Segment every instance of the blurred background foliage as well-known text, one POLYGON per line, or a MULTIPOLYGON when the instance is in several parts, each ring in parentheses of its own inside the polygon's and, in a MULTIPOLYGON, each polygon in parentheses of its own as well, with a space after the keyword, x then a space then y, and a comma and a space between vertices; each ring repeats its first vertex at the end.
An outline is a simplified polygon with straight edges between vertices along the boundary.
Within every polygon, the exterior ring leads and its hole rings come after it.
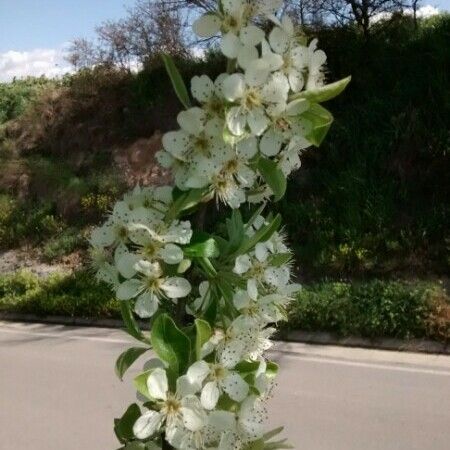
MULTIPOLYGON (((412 17, 400 16, 383 27, 376 25, 369 37, 351 24, 341 26, 309 25, 305 33, 317 36, 328 57, 327 79, 331 82, 352 74, 353 80, 345 93, 325 106, 333 112, 336 120, 321 149, 309 149, 302 155, 303 166, 290 181, 286 197, 274 206, 283 215, 286 231, 295 253, 300 278, 308 283, 319 283, 345 280, 398 279, 446 279, 449 272, 450 172, 450 52, 450 15, 443 14, 416 22, 412 17)), ((153 155, 160 147, 161 134, 176 126, 175 117, 180 108, 159 57, 151 57, 138 73, 106 63, 82 69, 59 80, 32 78, 0 84, 0 251, 26 246, 39 249, 41 260, 51 263, 75 252, 84 254, 89 227, 103 219, 119 195, 138 182, 143 184, 167 182, 169 176, 156 167, 153 155)), ((202 59, 176 53, 177 64, 187 82, 194 74, 205 73, 215 76, 224 69, 224 60, 211 48, 202 59)), ((338 327, 324 325, 324 319, 304 311, 295 318, 297 324, 321 323, 320 327, 342 332, 338 327)), ((338 284, 325 289, 339 299, 338 290, 347 288, 338 284)), ((305 309, 314 297, 314 291, 304 293, 305 309)), ((407 332, 393 330, 387 334, 406 336, 407 332)), ((364 324, 351 330, 370 329, 371 325, 364 324)), ((424 327, 416 335, 428 334, 424 327)))

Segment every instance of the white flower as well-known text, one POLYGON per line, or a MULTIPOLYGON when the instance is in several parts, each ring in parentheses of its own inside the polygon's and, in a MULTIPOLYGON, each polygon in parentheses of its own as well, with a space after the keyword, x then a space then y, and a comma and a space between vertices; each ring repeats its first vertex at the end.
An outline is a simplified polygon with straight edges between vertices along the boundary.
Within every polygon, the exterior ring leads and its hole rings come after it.
POLYGON ((223 83, 223 88, 224 98, 236 104, 228 110, 226 117, 227 125, 231 133, 237 136, 242 136, 248 128, 253 135, 260 136, 269 125, 269 119, 266 114, 265 108, 270 105, 286 103, 289 87, 285 77, 279 73, 270 74, 270 67, 266 61, 259 59, 251 63, 245 73, 245 75, 237 73, 229 76, 223 83))
POLYGON ((239 275, 243 275, 248 279, 253 279, 259 283, 264 283, 270 286, 279 287, 288 284, 290 277, 290 270, 288 264, 283 264, 278 267, 272 266, 270 263, 270 258, 271 254, 267 246, 263 243, 258 243, 252 253, 238 256, 235 261, 234 272, 239 275))
POLYGON ((232 370, 232 367, 227 367, 219 363, 208 363, 202 360, 193 364, 187 371, 187 378, 191 383, 196 385, 205 383, 201 391, 201 403, 204 408, 208 410, 213 410, 216 406, 219 399, 224 391, 233 400, 240 402, 245 399, 249 391, 248 385, 237 371, 232 370))
POLYGON ((205 111, 196 107, 179 113, 178 120, 181 130, 168 132, 163 137, 164 150, 170 154, 172 167, 174 171, 177 186, 181 189, 202 187, 206 185, 209 173, 212 168, 220 169, 221 164, 229 149, 222 136, 224 124, 222 120, 216 117, 208 120, 205 111), (173 160, 179 161, 183 164, 174 165, 173 160))
POLYGON ((301 114, 309 109, 309 102, 303 99, 298 99, 285 104, 278 105, 272 108, 268 108, 268 114, 270 118, 270 125, 261 137, 260 144, 260 150, 263 155, 271 157, 277 155, 285 144, 288 149, 294 149, 298 151, 311 145, 304 136, 309 130, 308 126, 310 123, 302 118, 301 114))
POLYGON ((116 295, 119 300, 128 300, 136 298, 135 310, 138 315, 143 318, 151 317, 157 310, 161 298, 169 298, 173 300, 187 296, 191 290, 191 285, 186 279, 179 277, 165 277, 160 265, 156 262, 152 263, 143 260, 138 262, 135 266, 136 271, 140 274, 140 278, 133 278, 125 281, 117 287, 116 295))
POLYGON ((216 78, 215 83, 206 75, 198 76, 194 76, 191 81, 191 91, 194 98, 200 103, 208 118, 218 117, 223 119, 224 113, 224 101, 222 91, 222 85, 224 80, 229 74, 223 73, 216 78))
POLYGON ((247 285, 247 290, 239 290, 234 294, 233 299, 234 306, 242 314, 234 322, 235 324, 242 322, 239 326, 243 328, 247 327, 262 326, 275 322, 286 319, 285 308, 291 300, 288 296, 277 293, 261 296, 259 295, 255 280, 248 280, 247 285))
POLYGON ((323 71, 327 58, 325 53, 321 50, 317 50, 318 39, 313 39, 308 47, 300 46, 293 50, 296 60, 300 61, 301 69, 306 72, 306 90, 314 89, 323 86, 324 82, 324 76, 323 71))
POLYGON ((250 2, 246 0, 224 0, 221 2, 222 10, 214 13, 209 13, 205 14, 195 21, 193 25, 194 32, 199 36, 205 38, 210 38, 216 35, 221 31, 223 34, 231 33, 237 36, 243 27, 247 25, 250 19, 259 15, 263 15, 268 17, 274 14, 282 5, 282 0, 258 0, 250 2))
POLYGON ((206 413, 201 406, 199 399, 194 395, 197 389, 197 387, 190 384, 185 375, 181 377, 177 380, 177 389, 175 394, 171 393, 169 389, 167 376, 165 370, 161 368, 156 368, 149 375, 147 381, 147 389, 152 399, 158 403, 159 411, 148 410, 136 421, 133 427, 133 432, 138 439, 146 439, 156 434, 164 424, 168 436, 176 434, 177 430, 181 430, 186 429, 193 432, 198 431, 206 425, 207 418, 206 413))
POLYGON ((162 260, 168 264, 178 264, 184 259, 183 250, 177 244, 188 244, 192 236, 192 232, 190 222, 186 221, 181 222, 177 221, 173 221, 169 226, 164 222, 159 220, 147 225, 147 221, 140 221, 137 223, 133 223, 129 226, 130 232, 130 240, 138 246, 137 252, 142 258, 150 261, 157 260, 162 260))
POLYGON ((250 396, 245 399, 237 413, 226 411, 214 411, 209 414, 209 427, 216 432, 216 435, 220 437, 218 450, 229 450, 242 449, 244 445, 257 440, 263 436, 264 432, 264 424, 267 418, 267 412, 265 407, 261 400, 255 396, 250 396))

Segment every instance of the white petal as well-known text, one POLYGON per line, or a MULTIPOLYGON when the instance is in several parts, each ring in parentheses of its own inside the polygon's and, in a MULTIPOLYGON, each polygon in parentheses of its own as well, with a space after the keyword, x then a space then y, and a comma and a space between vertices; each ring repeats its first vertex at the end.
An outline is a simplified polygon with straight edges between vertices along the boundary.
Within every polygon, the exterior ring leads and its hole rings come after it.
POLYGON ((118 300, 128 300, 133 298, 138 295, 143 288, 142 281, 135 279, 127 280, 125 282, 121 283, 116 292, 116 296, 118 300))
POLYGON ((277 103, 281 103, 286 102, 289 90, 289 83, 286 76, 278 72, 273 74, 267 84, 263 88, 262 93, 265 100, 269 102, 277 103))
POLYGON ((172 155, 166 151, 161 150, 155 153, 155 157, 157 161, 160 166, 167 169, 172 167, 173 163, 174 163, 174 159, 172 155))
POLYGON ((251 279, 247 281, 247 291, 249 296, 252 300, 256 301, 258 297, 258 292, 256 280, 252 279, 251 279))
POLYGON ((270 73, 270 66, 266 61, 262 59, 258 59, 251 62, 248 66, 245 73, 245 80, 249 86, 256 87, 254 86, 259 86, 265 83, 270 73))
POLYGON ((304 85, 304 78, 301 72, 296 69, 292 68, 287 73, 289 83, 291 88, 293 92, 298 92, 302 90, 304 85))
POLYGON ((147 379, 147 386, 149 393, 151 397, 157 400, 167 400, 168 382, 167 375, 165 370, 161 368, 155 368, 150 374, 147 379))
POLYGON ((240 310, 246 308, 250 305, 250 300, 251 300, 247 292, 242 290, 238 290, 233 296, 233 303, 236 308, 236 309, 240 310))
POLYGON ((220 358, 219 359, 221 364, 225 367, 229 368, 233 368, 243 357, 245 352, 246 346, 246 341, 234 339, 225 346, 220 354, 220 358))
POLYGON ((214 84, 210 78, 206 74, 201 76, 194 76, 191 81, 191 90, 194 97, 197 100, 201 103, 204 103, 211 99, 211 98, 214 93, 214 84))
POLYGON ((223 380, 221 385, 223 389, 229 396, 233 400, 240 402, 245 399, 248 394, 249 390, 249 386, 242 378, 238 373, 231 373, 223 380))
POLYGON ((242 139, 237 143, 236 147, 236 151, 239 156, 248 160, 255 156, 258 152, 257 139, 256 137, 249 137, 247 138, 242 139))
POLYGON ((181 248, 176 245, 170 243, 165 245, 165 247, 160 250, 160 254, 163 260, 168 264, 176 264, 180 263, 183 259, 183 252, 181 248))
POLYGON ((196 34, 201 37, 205 38, 209 38, 213 36, 218 33, 220 29, 221 23, 220 19, 216 15, 210 14, 205 14, 196 20, 193 25, 193 29, 196 34))
POLYGON ((206 114, 201 108, 195 107, 189 109, 185 111, 181 111, 177 116, 177 120, 181 128, 186 132, 192 135, 197 135, 203 130, 206 117, 206 114))
POLYGON ((248 255, 240 255, 236 258, 235 262, 235 265, 233 271, 238 274, 243 274, 247 272, 252 266, 250 258, 248 255))
POLYGON ((311 59, 310 66, 311 70, 318 69, 322 67, 326 62, 327 61, 327 57, 324 51, 320 50, 319 50, 315 52, 314 53, 311 59))
POLYGON ((133 427, 133 432, 135 436, 139 439, 146 439, 154 434, 159 430, 163 417, 160 413, 155 411, 149 410, 144 413, 135 423, 133 427))
POLYGON ((289 281, 290 277, 290 273, 288 267, 270 267, 265 270, 264 276, 266 281, 270 284, 281 287, 286 285, 289 281))
POLYGON ((247 120, 249 126, 253 134, 260 136, 266 129, 269 124, 269 120, 265 114, 264 110, 261 108, 254 108, 248 113, 247 120))
POLYGON ((242 428, 251 440, 256 440, 262 437, 264 430, 264 424, 266 413, 264 406, 256 397, 249 397, 242 403, 239 415, 239 422, 242 428))
POLYGON ((200 360, 191 365, 188 369, 187 374, 188 379, 193 383, 202 383, 208 375, 210 371, 209 364, 202 360, 200 360))
POLYGON ((194 432, 199 430, 203 428, 206 424, 207 420, 207 415, 203 408, 199 399, 196 396, 192 395, 184 398, 183 397, 181 411, 183 419, 183 423, 185 427, 189 430, 194 432))
POLYGON ((245 89, 245 82, 244 78, 242 74, 234 74, 227 77, 223 82, 222 91, 225 98, 230 101, 234 101, 240 98, 244 95, 245 89))
POLYGON ((177 131, 171 131, 163 135, 162 142, 165 150, 171 154, 175 158, 183 160, 184 159, 186 150, 188 149, 190 144, 189 135, 184 131, 181 130, 177 131))
POLYGON ((245 45, 240 48, 238 52, 237 59, 239 66, 244 69, 244 70, 248 68, 252 62, 258 59, 258 53, 257 48, 253 46, 245 45))
POLYGON ((284 61, 282 56, 276 53, 273 53, 268 42, 264 39, 262 42, 262 57, 269 66, 271 71, 275 71, 280 69, 284 64, 284 61))
POLYGON ((272 48, 276 53, 280 54, 284 54, 288 50, 289 46, 289 41, 290 41, 289 37, 285 31, 279 27, 274 27, 269 36, 269 42, 272 48))
POLYGON ((227 113, 226 119, 228 128, 229 128, 230 132, 237 136, 244 134, 247 121, 247 117, 240 107, 232 107, 227 113))
POLYGON ((267 247, 268 246, 263 243, 257 243, 255 247, 255 255, 257 259, 261 262, 263 262, 267 260, 269 253, 267 247))
POLYGON ((147 292, 140 295, 136 301, 134 309, 136 313, 139 317, 144 319, 152 317, 158 309, 159 303, 157 296, 151 292, 147 292))
POLYGON ((265 36, 264 31, 254 25, 249 25, 241 29, 240 36, 241 41, 244 45, 255 46, 261 43, 265 36))
POLYGON ((175 299, 176 298, 181 298, 186 296, 190 293, 191 289, 190 283, 185 279, 180 277, 172 277, 165 280, 165 281, 161 286, 161 288, 169 298, 175 299))
POLYGON ((201 395, 201 403, 204 408, 210 410, 214 409, 218 401, 220 394, 220 392, 216 381, 211 381, 206 384, 202 390, 201 395))
POLYGON ((234 16, 240 13, 241 12, 244 5, 242 0, 222 0, 222 4, 224 11, 230 15, 234 16))
POLYGON ((220 410, 212 411, 209 415, 209 424, 215 429, 220 432, 227 431, 229 430, 234 431, 236 423, 236 417, 234 413, 226 411, 220 410))
POLYGON ((189 379, 187 375, 183 375, 178 378, 176 383, 177 385, 176 391, 179 396, 184 397, 188 395, 196 394, 201 388, 201 383, 194 383, 189 379))
POLYGON ((222 53, 228 58, 233 59, 237 58, 240 49, 242 44, 237 36, 231 32, 229 32, 223 36, 220 45, 222 53))
POLYGON ((102 226, 93 230, 90 240, 93 246, 102 247, 107 247, 113 244, 115 239, 115 236, 112 224, 111 223, 107 223, 102 226))
POLYGON ((121 275, 126 278, 132 278, 136 273, 134 266, 139 259, 140 258, 136 255, 128 252, 120 254, 116 253, 119 248, 116 250, 115 259, 115 263, 118 270, 121 275))
POLYGON ((272 128, 271 128, 265 132, 260 141, 260 149, 263 154, 270 157, 278 154, 280 150, 283 143, 283 138, 281 134, 277 132, 272 128))

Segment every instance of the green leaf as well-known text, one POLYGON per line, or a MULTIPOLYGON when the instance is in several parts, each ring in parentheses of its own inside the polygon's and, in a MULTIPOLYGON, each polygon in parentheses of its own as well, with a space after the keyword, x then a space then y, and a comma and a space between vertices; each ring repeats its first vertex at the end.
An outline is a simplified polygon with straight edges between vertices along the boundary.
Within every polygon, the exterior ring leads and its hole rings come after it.
POLYGON ((266 441, 268 441, 282 432, 283 432, 284 428, 283 426, 276 428, 264 434, 263 439, 266 441))
POLYGON ((287 183, 286 177, 275 161, 262 157, 260 157, 258 161, 257 165, 259 172, 265 181, 267 183, 274 193, 274 198, 275 202, 280 200, 284 195, 286 191, 287 183))
POLYGON ((171 221, 178 217, 180 213, 194 207, 200 203, 206 193, 206 189, 191 189, 190 191, 184 192, 177 197, 167 212, 165 217, 167 221, 171 221))
POLYGON ((269 260, 271 266, 279 267, 287 263, 292 260, 292 254, 290 253, 277 253, 279 254, 272 255, 269 260))
POLYGON ((320 88, 303 91, 290 97, 290 101, 303 98, 315 103, 319 103, 327 101, 332 99, 336 97, 342 93, 346 88, 350 82, 352 77, 350 76, 343 79, 333 83, 320 87, 320 88))
POLYGON ((189 245, 183 248, 184 254, 188 257, 199 257, 214 258, 218 257, 220 253, 218 245, 216 241, 212 236, 207 233, 200 231, 196 231, 193 236, 189 245))
POLYGON ((174 321, 166 314, 161 314, 154 322, 151 332, 151 340, 153 348, 156 353, 162 360, 166 362, 174 374, 180 375, 186 371, 189 365, 190 345, 190 340, 176 325, 174 321))
POLYGON ((119 357, 116 362, 115 369, 116 374, 120 380, 123 380, 123 376, 130 366, 144 353, 149 350, 149 348, 141 347, 132 347, 122 353, 119 357))
POLYGON ((282 221, 281 217, 278 213, 273 220, 256 231, 255 234, 243 242, 243 243, 236 253, 240 255, 246 253, 250 250, 255 247, 258 242, 264 242, 270 239, 274 232, 277 231, 280 226, 282 221))
POLYGON ((149 341, 145 335, 141 331, 135 319, 131 310, 131 306, 130 302, 126 301, 119 301, 121 313, 125 326, 126 330, 131 336, 140 341, 147 343, 149 343, 149 341))
POLYGON ((197 361, 201 359, 201 351, 204 344, 208 341, 212 334, 212 329, 208 322, 201 319, 195 319, 196 336, 195 345, 196 357, 197 361))
POLYGON ((234 209, 230 218, 226 220, 226 224, 229 240, 229 251, 233 252, 239 247, 244 239, 245 235, 244 225, 240 211, 236 209, 234 209))
POLYGON ((147 380, 153 369, 141 373, 133 379, 135 389, 145 397, 149 399, 151 398, 151 397, 148 390, 147 384, 147 380))
POLYGON ((262 203, 255 211, 252 215, 251 217, 245 225, 245 230, 249 229, 254 223, 257 218, 261 215, 266 206, 266 203, 262 203))
POLYGON ((124 414, 120 419, 115 419, 114 431, 117 437, 121 443, 125 443, 126 441, 135 439, 133 431, 133 426, 137 419, 141 416, 141 412, 139 406, 136 404, 131 404, 128 408, 124 414))
POLYGON ((279 368, 278 364, 274 363, 276 362, 268 361, 270 362, 267 362, 266 374, 269 378, 273 378, 277 375, 279 368))
POLYGON ((188 91, 184 82, 171 56, 163 53, 162 58, 166 69, 171 80, 174 90, 178 98, 185 108, 190 108, 191 104, 188 91))
POLYGON ((319 104, 313 103, 307 111, 303 113, 300 117, 307 120, 311 122, 312 128, 310 132, 305 136, 308 141, 315 146, 319 147, 325 138, 334 120, 332 114, 319 104))

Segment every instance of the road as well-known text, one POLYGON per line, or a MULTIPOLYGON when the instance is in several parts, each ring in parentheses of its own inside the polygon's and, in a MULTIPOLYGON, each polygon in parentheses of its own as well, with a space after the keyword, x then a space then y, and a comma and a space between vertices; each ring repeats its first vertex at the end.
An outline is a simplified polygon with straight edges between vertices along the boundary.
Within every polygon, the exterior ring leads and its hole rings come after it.
MULTIPOLYGON (((448 450, 450 446, 450 357, 357 349, 280 343, 270 356, 282 364, 275 395, 270 404, 272 427, 285 424, 287 436, 296 449, 309 450, 448 450)), ((127 345, 127 336, 118 330, 9 323, 0 322, 0 450, 115 450, 118 446, 112 433, 112 422, 135 397, 131 382, 132 372, 122 384, 113 374, 114 360, 127 345)))

